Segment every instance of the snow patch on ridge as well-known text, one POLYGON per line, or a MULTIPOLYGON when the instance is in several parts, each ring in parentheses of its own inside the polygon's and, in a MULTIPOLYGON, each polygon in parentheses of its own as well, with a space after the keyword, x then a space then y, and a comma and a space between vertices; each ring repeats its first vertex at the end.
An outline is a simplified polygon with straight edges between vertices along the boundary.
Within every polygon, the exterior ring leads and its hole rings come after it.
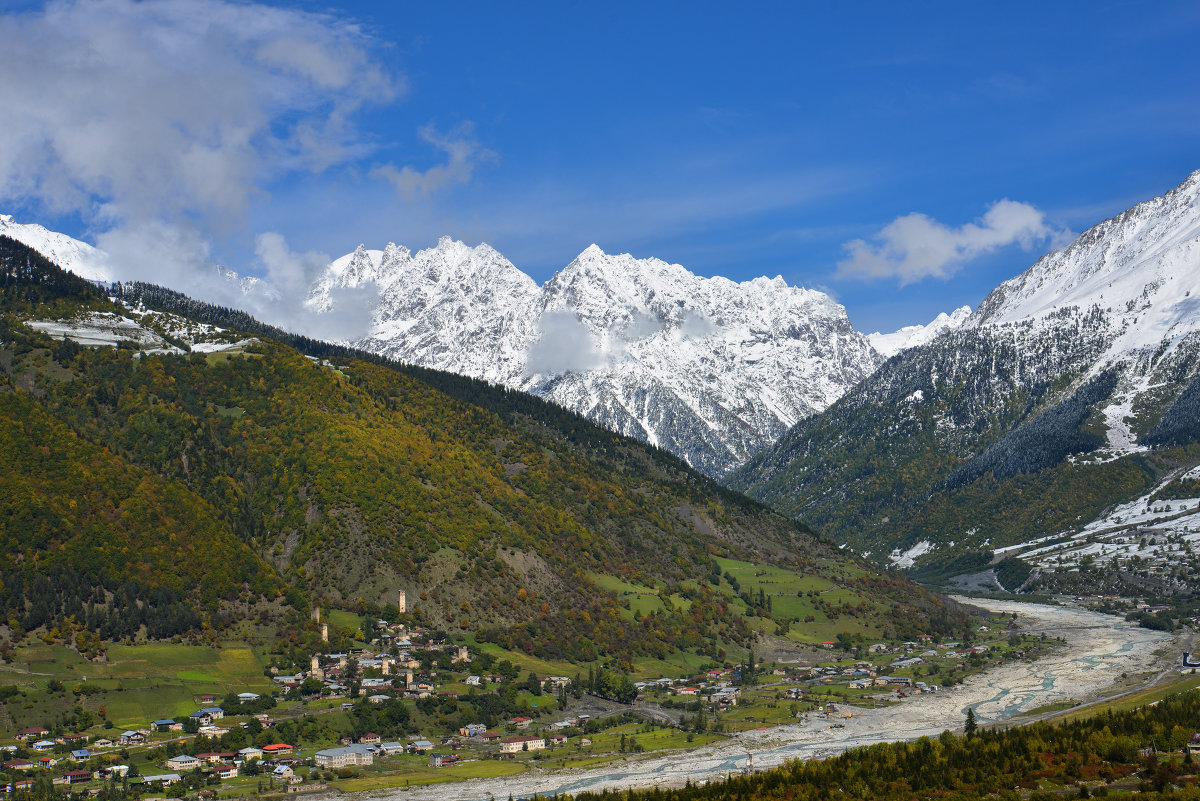
POLYGON ((915 563, 916 559, 934 550, 935 546, 930 541, 922 540, 903 552, 898 548, 893 550, 888 558, 892 566, 897 568, 906 569, 912 567, 915 563))
POLYGON ((82 345, 98 347, 105 346, 114 347, 123 342, 135 344, 144 353, 182 353, 183 351, 168 342, 156 333, 132 319, 107 312, 92 312, 71 320, 28 321, 26 325, 59 340, 69 339, 82 345))
POLYGON ((878 332, 867 335, 867 339, 875 350, 885 358, 889 358, 905 350, 929 343, 946 332, 956 330, 968 319, 972 311, 969 306, 963 306, 949 314, 941 313, 928 324, 907 326, 887 334, 878 332))

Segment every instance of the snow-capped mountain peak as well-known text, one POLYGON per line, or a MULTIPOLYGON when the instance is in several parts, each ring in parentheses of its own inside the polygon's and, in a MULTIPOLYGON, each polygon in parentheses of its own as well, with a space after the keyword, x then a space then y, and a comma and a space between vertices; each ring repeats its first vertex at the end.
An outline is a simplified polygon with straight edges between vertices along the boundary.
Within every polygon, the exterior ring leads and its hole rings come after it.
POLYGON ((821 292, 788 286, 781 277, 740 282, 696 276, 684 267, 658 259, 608 253, 592 243, 541 287, 493 248, 442 238, 435 247, 418 252, 404 269, 368 269, 387 258, 363 247, 335 261, 314 285, 309 305, 322 311, 332 307, 332 288, 344 285, 351 261, 359 265, 356 276, 369 276, 382 290, 370 335, 354 344, 401 360, 498 382, 552 399, 618 431, 661 445, 711 474, 723 474, 797 421, 825 408, 875 367, 879 358, 849 322, 843 307, 821 292))
POLYGON ((926 344, 944 333, 958 329, 970 316, 972 311, 969 306, 963 306, 948 314, 942 312, 928 324, 906 326, 887 334, 877 332, 867 335, 868 342, 885 358, 889 358, 904 350, 926 344))
POLYGON ((114 280, 107 254, 93 246, 60 233, 51 231, 38 224, 18 224, 13 216, 0 214, 0 234, 18 241, 36 250, 63 268, 89 280, 109 282, 114 280))
POLYGON ((1023 274, 1002 283, 986 298, 968 324, 973 326, 1014 324, 1095 311, 1102 316, 1109 342, 1109 357, 1153 346, 1200 329, 1200 171, 1196 171, 1172 191, 1141 203, 1124 212, 1089 229, 1067 247, 1047 254, 1023 274))

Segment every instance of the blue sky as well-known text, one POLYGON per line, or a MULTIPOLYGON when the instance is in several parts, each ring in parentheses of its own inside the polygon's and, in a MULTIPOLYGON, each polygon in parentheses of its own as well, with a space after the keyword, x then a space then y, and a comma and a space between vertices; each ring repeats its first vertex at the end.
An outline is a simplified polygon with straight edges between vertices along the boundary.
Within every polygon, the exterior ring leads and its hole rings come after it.
MULTIPOLYGON (((7 2, 0 22, 0 52, 27 43, 28 95, 0 88, 5 107, 34 108, 0 144, 0 209, 116 249, 145 247, 149 237, 187 243, 192 264, 213 259, 247 274, 265 271, 260 235, 278 232, 299 261, 341 255, 361 242, 428 247, 444 234, 492 245, 541 282, 588 245, 678 262, 698 273, 744 279, 765 274, 832 292, 861 331, 888 330, 979 301, 996 283, 1021 271, 1067 235, 1172 187, 1200 165, 1200 7, 1194 3, 651 4, 637 3, 279 3, 269 6, 219 0, 57 2, 7 2), (133 72, 116 63, 148 30, 155 37, 133 72), (81 51, 100 50, 84 73, 74 60, 81 51), (56 126, 95 133, 61 142, 56 126)), ((0 55, 0 73, 24 68, 0 55)))

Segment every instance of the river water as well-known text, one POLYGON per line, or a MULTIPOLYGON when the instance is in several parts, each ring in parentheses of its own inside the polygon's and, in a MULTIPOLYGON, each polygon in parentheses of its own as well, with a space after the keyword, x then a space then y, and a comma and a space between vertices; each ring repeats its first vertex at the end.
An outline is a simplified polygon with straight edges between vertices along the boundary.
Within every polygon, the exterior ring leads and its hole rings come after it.
POLYGON ((686 781, 716 780, 750 766, 764 769, 794 758, 827 757, 857 746, 929 736, 962 726, 967 708, 973 708, 980 723, 1000 721, 1048 704, 1087 698, 1115 683, 1125 673, 1134 674, 1154 668, 1156 651, 1168 643, 1172 636, 1140 628, 1115 617, 1078 609, 1011 602, 958 599, 998 612, 1015 612, 1024 629, 1063 638, 1067 645, 1035 663, 1010 663, 969 678, 960 685, 884 708, 853 710, 853 717, 831 721, 818 716, 796 725, 745 732, 720 743, 670 755, 627 759, 599 769, 545 774, 530 772, 518 776, 372 793, 396 801, 484 801, 532 795, 660 786, 680 786, 686 781))

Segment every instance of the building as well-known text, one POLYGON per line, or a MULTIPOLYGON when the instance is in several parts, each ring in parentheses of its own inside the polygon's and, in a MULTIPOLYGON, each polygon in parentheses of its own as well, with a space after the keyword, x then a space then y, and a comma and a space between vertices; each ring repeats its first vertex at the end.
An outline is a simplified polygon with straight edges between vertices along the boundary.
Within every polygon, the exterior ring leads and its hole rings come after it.
POLYGON ((143 777, 143 784, 161 783, 166 786, 180 782, 182 778, 178 773, 168 773, 164 774, 150 775, 143 777))
POLYGON ((263 747, 262 750, 265 756, 268 758, 292 753, 294 747, 289 744, 281 743, 275 743, 263 747))
POLYGON ((150 727, 152 731, 168 731, 173 729, 177 725, 175 720, 170 719, 161 719, 152 722, 150 727))
POLYGON ((246 703, 256 701, 262 697, 259 694, 251 692, 244 692, 238 694, 239 703, 246 703))
POLYGON ((507 738, 501 741, 501 754, 513 754, 525 751, 531 751, 542 750, 546 748, 546 742, 544 738, 535 736, 524 736, 520 737, 507 738))
POLYGON ((338 768, 350 766, 368 766, 373 764, 374 752, 370 746, 360 745, 351 745, 346 747, 327 749, 314 753, 315 766, 327 768, 338 768))
POLYGON ((366 732, 359 738, 359 742, 363 744, 375 745, 379 745, 381 741, 380 735, 373 732, 366 732))
POLYGON ((92 776, 91 772, 87 770, 77 770, 67 772, 63 777, 68 785, 80 784, 91 780, 92 776))
POLYGON ((235 764, 222 763, 214 766, 213 771, 220 779, 230 779, 238 777, 239 773, 239 769, 235 764))
POLYGON ((190 755, 178 755, 167 760, 166 765, 170 770, 177 771, 189 771, 198 768, 203 763, 197 758, 190 755))
POLYGON ((49 731, 40 727, 34 727, 32 728, 26 728, 18 731, 16 739, 21 741, 25 741, 33 739, 38 739, 50 733, 49 731))

